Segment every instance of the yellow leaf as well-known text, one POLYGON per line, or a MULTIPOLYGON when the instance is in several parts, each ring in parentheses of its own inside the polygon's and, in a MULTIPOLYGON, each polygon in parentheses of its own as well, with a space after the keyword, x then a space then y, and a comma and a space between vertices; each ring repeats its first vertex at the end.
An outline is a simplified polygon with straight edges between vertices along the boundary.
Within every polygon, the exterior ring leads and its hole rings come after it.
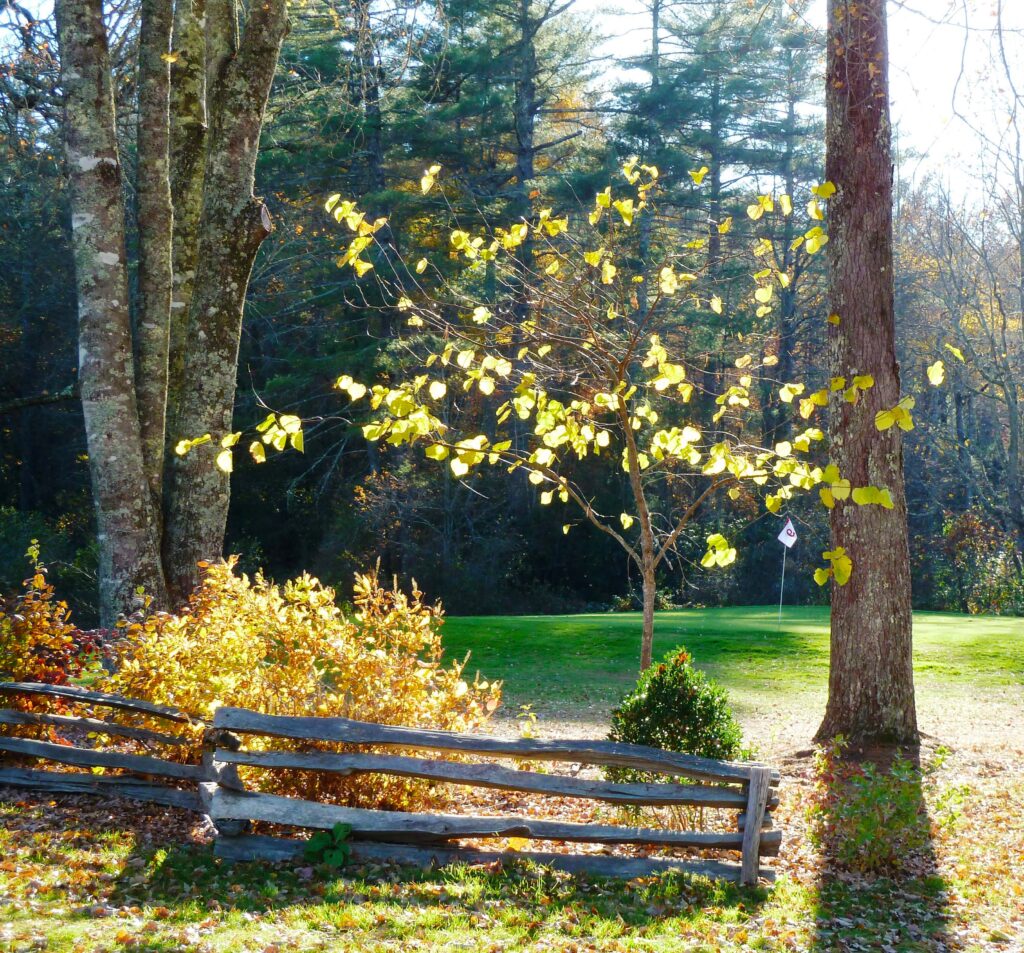
POLYGON ((422 274, 426 269, 428 265, 428 262, 426 258, 421 258, 417 263, 415 267, 416 274, 422 274))
POLYGON ((258 464, 266 462, 266 453, 264 445, 258 441, 253 441, 248 448, 253 460, 258 464))
POLYGON ((713 312, 717 314, 722 314, 723 308, 722 300, 718 295, 711 297, 710 303, 710 307, 713 312))
POLYGON ((784 216, 789 216, 792 212, 793 209, 791 197, 787 194, 782 194, 780 197, 780 206, 784 216))
POLYGON ((169 64, 175 64, 180 58, 180 51, 163 52, 160 56, 161 60, 169 64))
POLYGON ((611 284, 617 271, 617 267, 609 261, 605 261, 602 266, 601 279, 603 284, 611 284))
POLYGON ((698 170, 689 170, 688 174, 692 180, 697 186, 701 185, 705 177, 710 170, 708 166, 704 165, 698 170))
POLYGON ((233 467, 233 452, 229 449, 224 449, 216 456, 216 464, 219 469, 225 473, 231 474, 233 467))
POLYGON ((634 204, 632 199, 626 199, 624 200, 617 200, 613 203, 615 208, 619 213, 625 225, 629 226, 632 224, 634 212, 634 204))
POLYGON ((635 518, 625 513, 620 513, 620 522, 624 530, 628 530, 633 524, 635 518))
POLYGON ((445 383, 441 381, 435 380, 429 385, 429 392, 431 399, 438 400, 444 397, 447 389, 445 383))
POLYGON ((965 359, 963 353, 959 348, 952 345, 948 343, 943 346, 961 362, 965 362, 965 359))
POLYGON ((828 316, 827 321, 830 325, 831 324, 838 326, 841 322, 840 315, 833 313, 828 316))
POLYGON ((761 303, 765 304, 771 301, 774 293, 772 285, 758 287, 754 293, 754 299, 761 303))
POLYGON ((725 235, 731 230, 733 220, 732 216, 729 216, 721 222, 717 227, 719 233, 725 235))
POLYGON ((932 386, 938 386, 942 384, 945 378, 945 369, 943 361, 940 359, 927 368, 927 376, 929 381, 932 386))
POLYGON ((832 182, 827 181, 819 185, 812 187, 812 193, 818 197, 828 200, 836 191, 836 187, 832 182))

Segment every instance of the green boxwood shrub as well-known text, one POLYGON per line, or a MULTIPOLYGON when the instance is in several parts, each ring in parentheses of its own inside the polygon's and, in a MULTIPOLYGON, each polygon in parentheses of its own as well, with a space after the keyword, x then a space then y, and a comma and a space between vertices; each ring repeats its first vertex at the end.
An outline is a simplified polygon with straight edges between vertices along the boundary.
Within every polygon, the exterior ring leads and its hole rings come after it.
MULTIPOLYGON (((742 754, 742 732, 733 715, 724 690, 692 665, 691 656, 683 647, 666 654, 663 661, 655 664, 642 673, 636 685, 613 711, 609 740, 637 744, 724 760, 734 759, 742 754)), ((605 772, 612 781, 633 781, 648 780, 650 775, 629 769, 610 768, 605 772)))

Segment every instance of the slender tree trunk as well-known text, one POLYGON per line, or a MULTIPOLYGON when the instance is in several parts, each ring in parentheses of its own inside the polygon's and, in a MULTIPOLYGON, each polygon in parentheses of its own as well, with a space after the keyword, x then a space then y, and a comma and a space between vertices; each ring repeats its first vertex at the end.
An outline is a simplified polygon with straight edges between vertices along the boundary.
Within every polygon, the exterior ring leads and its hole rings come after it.
MULTIPOLYGON (((539 23, 530 13, 530 0, 519 0, 518 37, 515 72, 514 120, 516 139, 516 158, 512 216, 513 220, 529 220, 532 210, 530 192, 535 173, 535 129, 538 104, 536 87, 537 65, 535 41, 539 23)), ((513 290, 513 308, 515 324, 521 325, 529 318, 530 310, 529 294, 530 280, 533 263, 533 238, 530 233, 515 251, 516 273, 513 290)))
POLYGON ((206 81, 204 21, 205 17, 205 0, 177 0, 174 11, 173 44, 177 57, 171 67, 170 176, 173 203, 173 291, 170 311, 168 360, 167 433, 177 433, 175 421, 183 385, 189 313, 195 276, 199 223, 202 207, 203 181, 206 138, 206 81))
POLYGON ((229 497, 229 476, 215 465, 220 438, 231 432, 239 346, 245 294, 257 250, 272 228, 266 205, 253 195, 255 165, 265 107, 287 23, 285 0, 273 0, 252 6, 241 42, 237 43, 233 4, 207 3, 208 142, 195 279, 190 308, 188 349, 172 441, 211 434, 215 441, 171 460, 163 548, 165 569, 172 599, 183 600, 199 581, 197 562, 221 557, 229 497))
POLYGON ((846 586, 833 583, 829 696, 825 718, 816 736, 820 741, 841 734, 854 742, 915 742, 918 738, 913 684, 911 598, 901 432, 894 426, 880 433, 874 424, 877 412, 895 407, 901 395, 895 343, 892 231, 892 187, 885 0, 829 0, 827 84, 827 177, 838 189, 831 203, 829 257, 832 311, 840 316, 839 325, 829 325, 829 363, 832 376, 873 375, 875 383, 855 404, 843 401, 841 392, 830 401, 830 435, 833 461, 854 487, 872 485, 889 489, 895 508, 840 502, 831 512, 832 545, 845 548, 853 563, 853 574, 846 586))
POLYGON ((79 376, 98 529, 101 621, 111 626, 120 611, 132 605, 139 586, 163 605, 166 597, 159 556, 157 517, 145 472, 135 388, 124 228, 121 168, 117 147, 109 54, 101 0, 57 0, 56 13, 61 54, 61 78, 66 104, 66 156, 70 190, 79 320, 79 376))
POLYGON ((139 289, 134 338, 136 358, 135 376, 145 470, 156 508, 160 506, 164 457, 167 395, 169 332, 172 295, 172 211, 169 170, 169 59, 173 16, 171 0, 142 0, 139 45, 138 163, 136 180, 138 212, 138 283, 139 289))
MULTIPOLYGON (((644 565, 642 571, 643 620, 640 671, 644 671, 651 666, 653 657, 654 618, 656 597, 656 573, 653 565, 644 565)), ((645 552, 644 563, 648 562, 645 552)), ((653 558, 649 561, 653 563, 653 558)))

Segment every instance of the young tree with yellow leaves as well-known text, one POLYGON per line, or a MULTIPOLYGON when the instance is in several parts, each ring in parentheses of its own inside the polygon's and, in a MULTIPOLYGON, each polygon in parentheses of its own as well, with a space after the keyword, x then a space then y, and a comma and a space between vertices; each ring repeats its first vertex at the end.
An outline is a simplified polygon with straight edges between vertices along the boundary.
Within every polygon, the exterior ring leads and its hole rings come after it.
MULTIPOLYGON (((688 319, 722 311, 721 298, 702 287, 698 248, 686 251, 647 274, 633 271, 627 254, 630 228, 651 209, 658 171, 631 159, 622 169, 626 186, 597 193, 591 211, 576 222, 541 208, 528 220, 474 234, 458 227, 451 231, 441 262, 422 258, 399 276, 378 275, 395 308, 407 315, 406 344, 417 370, 411 380, 368 386, 345 374, 337 384, 355 402, 368 394, 373 416, 362 429, 367 440, 395 445, 421 444, 428 459, 446 462, 455 478, 464 478, 486 463, 522 476, 538 489, 541 504, 571 506, 562 528, 566 534, 583 521, 616 540, 637 567, 643 580, 642 669, 651 664, 657 572, 702 504, 718 492, 764 491, 767 508, 776 512, 797 489, 814 489, 829 473, 803 458, 825 435, 814 425, 769 448, 747 442, 741 420, 753 401, 752 355, 740 355, 719 394, 700 393, 684 355, 688 319), (602 512, 580 478, 587 460, 608 455, 618 458, 631 502, 628 513, 602 512), (524 283, 521 248, 528 241, 534 246, 525 277, 530 299, 529 318, 519 320, 515 293, 524 283), (460 431, 460 416, 470 406, 486 409, 484 432, 460 431)), ((369 222, 353 203, 332 195, 326 209, 356 234, 338 263, 363 276, 371 272, 374 237, 386 222, 369 222)), ((769 265, 756 273, 748 304, 761 317, 769 313, 790 276, 769 265)), ((721 534, 711 534, 701 564, 706 568, 728 566, 737 552, 721 534)), ((799 241, 816 253, 828 238, 814 222, 799 241)), ((842 584, 850 574, 840 551, 825 572, 842 584)), ((761 195, 751 218, 777 212, 773 198, 761 195)), ((422 191, 434 189, 440 168, 434 165, 423 176, 422 191)), ((781 396, 791 401, 804 392, 804 384, 786 383, 781 396)), ((815 395, 800 404, 805 420, 822 404, 815 395)), ((794 214, 789 196, 779 203, 778 214, 794 214)))

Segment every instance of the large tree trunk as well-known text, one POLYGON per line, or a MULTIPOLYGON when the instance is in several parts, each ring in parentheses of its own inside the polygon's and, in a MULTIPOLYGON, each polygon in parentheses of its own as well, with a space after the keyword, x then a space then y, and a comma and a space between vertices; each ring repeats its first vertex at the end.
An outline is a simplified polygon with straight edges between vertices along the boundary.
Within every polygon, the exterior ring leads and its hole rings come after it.
POLYGON ((889 489, 895 508, 839 502, 831 512, 832 548, 843 546, 853 562, 853 575, 844 587, 833 582, 829 697, 825 718, 816 736, 821 741, 841 734, 854 742, 914 742, 918 738, 913 683, 910 581, 901 433, 897 426, 881 432, 875 427, 875 413, 895 407, 900 398, 899 368, 896 362, 892 241, 892 187, 885 0, 860 0, 855 7, 844 0, 829 0, 826 176, 838 189, 831 203, 829 257, 832 311, 840 316, 839 325, 829 325, 830 374, 849 378, 854 374, 872 374, 876 383, 854 404, 842 400, 842 392, 831 395, 830 434, 833 461, 854 487, 871 485, 889 489))
POLYGON ((162 604, 166 597, 160 562, 157 520, 144 465, 135 388, 125 243, 121 169, 116 140, 110 62, 101 0, 58 0, 56 9, 66 107, 66 155, 70 189, 79 320, 79 376, 98 529, 101 621, 112 625, 119 612, 132 606, 139 586, 162 604))
POLYGON ((169 171, 169 60, 173 16, 171 0, 142 0, 139 45, 138 158, 136 174, 138 234, 138 298, 134 341, 136 357, 135 375, 145 469, 157 509, 160 505, 164 459, 168 369, 169 326, 172 292, 172 210, 169 171))
POLYGON ((252 6, 241 41, 237 44, 233 4, 212 0, 206 4, 208 109, 207 152, 195 279, 190 305, 188 350, 171 441, 211 434, 215 440, 182 456, 172 455, 165 515, 164 562, 171 598, 182 601, 198 582, 197 561, 221 557, 229 499, 229 476, 215 465, 220 439, 231 431, 244 298, 256 253, 271 229, 269 211, 253 194, 255 164, 266 103, 287 25, 285 0, 273 0, 252 6))

